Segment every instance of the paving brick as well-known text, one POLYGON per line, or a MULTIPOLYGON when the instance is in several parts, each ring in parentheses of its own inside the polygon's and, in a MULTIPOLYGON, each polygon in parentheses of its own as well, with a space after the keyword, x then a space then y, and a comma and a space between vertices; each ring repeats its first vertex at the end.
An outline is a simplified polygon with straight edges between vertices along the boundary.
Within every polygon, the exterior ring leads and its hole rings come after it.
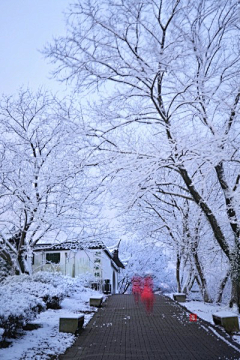
POLYGON ((68 349, 64 355, 59 356, 59 360, 68 360, 72 359, 79 360, 161 360, 213 360, 217 359, 240 360, 240 346, 232 342, 231 337, 219 329, 198 318, 196 322, 189 322, 189 312, 183 307, 170 299, 160 295, 156 296, 153 313, 150 315, 146 314, 143 304, 135 305, 134 300, 132 295, 112 295, 108 299, 94 316, 86 327, 81 333, 72 347, 68 349), (221 336, 235 347, 229 345, 211 331, 211 328, 218 332, 221 336))

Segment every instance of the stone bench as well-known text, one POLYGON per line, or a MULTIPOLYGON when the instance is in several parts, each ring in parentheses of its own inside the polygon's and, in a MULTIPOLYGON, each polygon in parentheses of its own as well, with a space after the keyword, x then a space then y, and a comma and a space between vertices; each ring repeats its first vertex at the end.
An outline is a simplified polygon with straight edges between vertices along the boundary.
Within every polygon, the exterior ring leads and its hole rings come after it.
POLYGON ((78 315, 74 316, 74 315, 72 316, 59 318, 59 332, 73 333, 74 334, 80 329, 81 329, 84 323, 84 315, 78 315))
POLYGON ((89 300, 90 306, 99 307, 101 307, 103 299, 103 297, 91 297, 89 300))
POLYGON ((227 312, 229 313, 223 312, 218 312, 220 313, 212 314, 212 315, 215 325, 219 325, 223 327, 226 331, 226 332, 231 333, 237 331, 239 331, 239 327, 238 316, 233 314, 234 313, 227 312))
POLYGON ((182 302, 186 302, 186 294, 182 293, 175 293, 177 294, 173 294, 173 298, 175 301, 182 302))

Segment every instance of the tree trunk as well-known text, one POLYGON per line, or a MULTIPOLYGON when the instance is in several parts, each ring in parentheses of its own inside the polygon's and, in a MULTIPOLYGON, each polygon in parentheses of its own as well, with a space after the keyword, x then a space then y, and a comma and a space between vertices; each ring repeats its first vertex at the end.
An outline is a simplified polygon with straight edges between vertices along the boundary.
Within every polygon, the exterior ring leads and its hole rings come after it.
POLYGON ((125 283, 124 289, 122 293, 123 294, 125 294, 131 284, 131 281, 127 281, 129 282, 125 283))
POLYGON ((193 285, 196 278, 196 275, 192 272, 191 272, 187 281, 183 287, 182 292, 186 294, 188 294, 190 291, 193 285))
POLYGON ((228 244, 222 231, 217 221, 217 220, 212 211, 193 185, 192 180, 189 176, 187 170, 180 166, 179 170, 182 177, 189 191, 197 205, 201 208, 207 219, 211 227, 215 237, 226 256, 230 259, 230 252, 228 244))
POLYGON ((1 249, 0 256, 12 269, 14 266, 12 259, 8 252, 4 249, 1 249))
POLYGON ((32 275, 33 274, 32 267, 33 255, 32 253, 28 253, 27 256, 27 261, 26 259, 28 270, 29 275, 32 275))
POLYGON ((18 263, 21 271, 19 272, 23 273, 27 273, 28 275, 28 272, 26 268, 25 263, 24 255, 22 251, 21 250, 18 254, 18 263))
POLYGON ((230 262, 231 266, 231 277, 232 287, 231 294, 230 307, 232 307, 235 305, 239 306, 238 307, 238 311, 240 308, 240 260, 239 251, 236 251, 232 258, 230 262))
POLYGON ((218 296, 216 300, 217 303, 221 303, 222 301, 223 292, 225 287, 230 275, 230 269, 229 269, 226 274, 222 281, 221 282, 219 287, 218 296))
POLYGON ((223 164, 221 161, 215 168, 219 182, 221 186, 225 199, 226 209, 229 221, 234 237, 235 244, 235 248, 234 252, 230 255, 230 259, 232 287, 230 306, 231 308, 235 303, 238 307, 239 312, 240 310, 240 229, 238 223, 238 219, 236 211, 234 205, 233 193, 229 187, 226 179, 223 164))
POLYGON ((18 259, 16 259, 15 274, 17 275, 21 275, 22 273, 21 265, 20 264, 18 259))
POLYGON ((192 247, 192 252, 193 260, 198 276, 199 286, 204 302, 211 303, 212 303, 212 300, 208 292, 207 283, 203 270, 203 268, 199 259, 198 253, 199 235, 198 225, 195 229, 196 235, 195 241, 193 242, 192 247))
POLYGON ((180 255, 181 254, 177 253, 176 269, 176 274, 177 288, 177 292, 181 293, 179 292, 181 292, 181 288, 180 273, 180 268, 181 260, 180 255))
POLYGON ((207 285, 207 283, 205 277, 203 273, 202 267, 199 260, 197 252, 195 250, 194 256, 193 254, 194 261, 199 278, 199 282, 198 282, 203 298, 204 302, 208 303, 212 303, 212 300, 208 292, 207 285))

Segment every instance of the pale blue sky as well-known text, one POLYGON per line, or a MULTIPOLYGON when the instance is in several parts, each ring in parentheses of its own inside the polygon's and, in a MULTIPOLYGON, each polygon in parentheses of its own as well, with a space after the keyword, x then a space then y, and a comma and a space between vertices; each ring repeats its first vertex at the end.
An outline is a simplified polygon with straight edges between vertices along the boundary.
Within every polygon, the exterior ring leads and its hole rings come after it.
POLYGON ((21 86, 28 86, 34 90, 42 86, 55 92, 60 89, 60 85, 54 80, 49 79, 49 73, 52 68, 43 56, 38 50, 43 48, 46 42, 50 42, 53 37, 64 33, 65 28, 63 11, 67 9, 68 5, 73 1, 70 0, 0 0, 0 65, 1 69, 0 74, 0 94, 15 94, 21 86))

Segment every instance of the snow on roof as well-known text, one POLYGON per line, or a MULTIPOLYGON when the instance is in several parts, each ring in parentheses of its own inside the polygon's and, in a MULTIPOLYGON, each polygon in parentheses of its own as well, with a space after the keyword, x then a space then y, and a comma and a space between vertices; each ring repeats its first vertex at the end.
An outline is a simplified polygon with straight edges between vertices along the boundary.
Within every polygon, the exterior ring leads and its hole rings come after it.
POLYGON ((118 240, 118 242, 113 245, 109 246, 108 247, 109 251, 112 252, 116 250, 117 249, 119 249, 119 245, 120 245, 121 240, 122 239, 118 240))
POLYGON ((34 251, 53 250, 75 250, 94 249, 106 249, 106 247, 102 241, 96 241, 80 242, 82 241, 68 241, 60 243, 52 244, 47 243, 43 244, 38 244, 34 247, 34 251))
POLYGON ((109 250, 102 241, 95 240, 93 241, 84 242, 78 241, 71 241, 54 244, 38 244, 34 247, 34 251, 36 252, 43 251, 55 251, 68 250, 72 251, 85 250, 102 249, 109 257, 118 267, 124 268, 123 264, 118 257, 118 253, 116 254, 113 250, 113 253, 109 251, 109 250))

